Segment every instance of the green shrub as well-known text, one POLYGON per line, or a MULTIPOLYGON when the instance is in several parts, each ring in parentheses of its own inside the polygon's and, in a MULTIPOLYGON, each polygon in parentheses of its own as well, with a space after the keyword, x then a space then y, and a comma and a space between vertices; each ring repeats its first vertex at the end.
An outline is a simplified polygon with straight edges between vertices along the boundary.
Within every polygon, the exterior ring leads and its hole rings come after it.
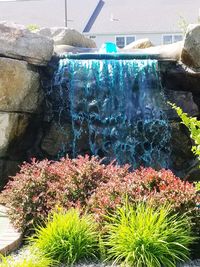
POLYGON ((106 182, 112 178, 118 180, 127 175, 128 171, 128 166, 119 167, 113 164, 105 165, 96 157, 90 157, 86 155, 85 157, 80 156, 74 159, 65 158, 59 161, 54 162, 46 160, 40 161, 33 159, 31 163, 24 163, 21 167, 20 172, 10 179, 5 189, 0 196, 1 197, 0 202, 5 203, 9 210, 9 215, 14 226, 24 232, 28 233, 33 226, 39 224, 45 220, 49 214, 57 205, 67 210, 73 207, 80 207, 83 209, 87 208, 87 204, 89 199, 96 189, 100 184, 106 182))
POLYGON ((189 117, 187 113, 184 113, 180 107, 178 107, 174 104, 171 104, 170 102, 170 104, 175 111, 176 111, 178 115, 181 119, 183 124, 189 129, 191 138, 194 140, 195 144, 192 148, 193 153, 200 159, 200 121, 195 117, 189 117))
POLYGON ((157 171, 151 168, 141 168, 134 171, 130 171, 129 166, 118 166, 113 163, 104 166, 101 161, 95 157, 84 156, 86 157, 79 156, 78 158, 74 159, 65 158, 56 162, 46 160, 40 161, 32 160, 32 162, 23 164, 19 173, 11 179, 0 196, 0 202, 5 203, 9 210, 9 215, 12 222, 16 227, 25 233, 29 233, 30 229, 44 221, 48 215, 57 205, 67 210, 73 207, 80 207, 83 211, 89 209, 95 216, 97 220, 101 220, 106 213, 115 210, 117 206, 122 204, 125 193, 132 202, 142 201, 149 198, 154 199, 155 205, 167 201, 171 202, 176 211, 184 212, 190 210, 192 214, 196 208, 196 203, 199 202, 194 185, 191 183, 183 181, 177 177, 169 170, 163 170, 157 171))
POLYGON ((105 244, 107 248, 108 256, 108 260, 114 260, 114 264, 118 264, 121 263, 126 266, 133 266, 142 267, 146 266, 151 267, 159 267, 163 266, 168 267, 175 267, 177 262, 188 260, 189 250, 188 248, 194 239, 191 235, 191 229, 189 219, 184 215, 179 217, 176 215, 171 215, 171 210, 169 206, 165 205, 156 209, 151 206, 151 204, 143 204, 139 203, 134 207, 127 204, 123 207, 118 209, 117 213, 115 215, 111 215, 107 224, 107 233, 105 237, 105 244))
MULTIPOLYGON (((181 119, 183 124, 187 127, 190 132, 190 136, 193 140, 194 141, 194 145, 192 147, 192 151, 198 158, 200 161, 200 121, 195 117, 190 117, 186 112, 185 114, 181 108, 176 106, 175 104, 169 103, 176 112, 181 119)), ((193 213, 194 230, 196 234, 196 236, 200 237, 200 193, 199 195, 200 187, 200 182, 197 182, 193 185, 195 185, 196 195, 196 202, 198 209, 196 209, 193 213)), ((200 238, 199 241, 194 247, 193 246, 194 256, 199 255, 200 243, 200 238)))
POLYGON ((1 258, 0 267, 48 267, 52 266, 54 262, 48 257, 46 256, 38 250, 34 248, 30 248, 25 250, 19 255, 15 257, 13 256, 3 257, 2 255, 1 258))
POLYGON ((71 209, 65 213, 61 212, 54 212, 47 222, 46 227, 39 227, 33 237, 30 238, 34 246, 35 246, 53 259, 61 263, 64 263, 68 265, 72 265, 80 261, 91 260, 97 258, 98 252, 98 235, 97 226, 93 219, 90 215, 83 215, 81 218, 78 209, 71 209))
POLYGON ((137 170, 131 171, 128 165, 122 166, 118 166, 113 163, 105 165, 96 157, 90 157, 86 155, 85 157, 80 156, 75 159, 65 158, 56 162, 45 160, 41 161, 37 161, 33 159, 31 163, 25 163, 21 166, 21 170, 11 179, 0 196, 0 202, 5 203, 8 208, 11 221, 15 226, 26 234, 30 232, 34 225, 40 224, 47 218, 48 214, 58 206, 66 210, 72 207, 78 207, 83 211, 88 210, 93 213, 98 221, 102 220, 107 212, 115 211, 117 206, 123 204, 124 195, 128 195, 130 201, 135 202, 139 202, 150 198, 154 201, 155 205, 168 201, 172 204, 175 211, 180 212, 190 211, 192 215, 196 212, 196 204, 200 201, 193 184, 188 182, 183 181, 177 177, 169 170, 161 170, 157 171, 151 168, 141 168, 137 170))
POLYGON ((200 213, 197 209, 197 204, 200 200, 199 196, 196 194, 196 190, 194 184, 184 181, 177 177, 169 170, 162 169, 158 171, 150 168, 141 168, 130 173, 120 179, 111 176, 108 182, 104 183, 100 183, 95 192, 90 198, 88 203, 88 207, 95 215, 98 220, 103 220, 105 215, 115 211, 117 207, 123 204, 125 195, 127 196, 129 201, 134 204, 135 203, 145 201, 150 199, 153 204, 159 207, 161 203, 167 202, 171 204, 175 213, 182 213, 189 212, 193 216, 200 213))

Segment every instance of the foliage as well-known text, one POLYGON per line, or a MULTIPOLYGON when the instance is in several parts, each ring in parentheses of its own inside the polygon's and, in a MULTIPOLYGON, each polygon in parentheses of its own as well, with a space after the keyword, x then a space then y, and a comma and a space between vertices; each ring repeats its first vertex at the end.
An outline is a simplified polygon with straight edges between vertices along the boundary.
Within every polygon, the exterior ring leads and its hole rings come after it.
POLYGON ((199 182, 195 182, 195 187, 196 191, 199 191, 200 193, 200 180, 199 182))
MULTIPOLYGON (((192 117, 188 116, 188 114, 183 112, 181 108, 176 106, 175 104, 169 103, 176 112, 181 119, 183 124, 188 128, 190 132, 190 136, 194 141, 194 145, 192 146, 192 150, 193 152, 198 158, 200 161, 200 122, 196 117, 192 117)), ((198 207, 198 208, 193 214, 193 220, 195 224, 195 228, 194 229, 196 233, 197 236, 200 236, 200 195, 198 192, 200 189, 200 183, 198 182, 193 185, 195 185, 196 195, 197 195, 196 199, 197 199, 196 203, 198 207)))
POLYGON ((121 263, 126 266, 134 266, 141 267, 145 266, 152 267, 159 267, 163 266, 168 267, 175 267, 177 262, 188 260, 189 251, 188 247, 193 242, 194 238, 191 237, 191 231, 189 219, 184 215, 179 217, 176 215, 171 215, 171 210, 169 206, 165 205, 155 209, 149 204, 145 204, 139 203, 135 208, 127 204, 124 207, 118 208, 116 215, 111 215, 107 224, 107 234, 105 240, 109 260, 114 260, 114 264, 118 264, 121 263))
POLYGON ((124 197, 126 195, 131 203, 135 203, 150 200, 155 206, 159 206, 161 202, 162 203, 166 202, 171 203, 174 210, 183 213, 187 211, 191 213, 196 212, 196 205, 200 198, 196 195, 196 191, 194 185, 187 182, 183 181, 177 177, 169 170, 163 170, 157 171, 151 168, 141 168, 128 174, 120 179, 111 178, 107 183, 101 183, 89 200, 89 207, 92 212, 96 214, 97 219, 101 220, 104 216, 106 214, 116 210, 117 206, 123 205, 124 197))
POLYGON ((34 235, 31 239, 34 245, 35 246, 55 260, 68 265, 72 265, 80 261, 86 260, 95 259, 98 253, 98 237, 97 226, 92 217, 86 214, 81 217, 78 210, 73 208, 65 213, 61 212, 54 212, 47 222, 45 227, 40 227, 36 229, 36 233, 34 235))
POLYGON ((195 144, 192 148, 193 153, 200 159, 200 121, 195 117, 189 117, 188 114, 183 112, 181 108, 176 106, 175 104, 171 104, 172 108, 175 109, 175 110, 180 118, 181 118, 183 124, 189 129, 191 138, 194 140, 195 144))
POLYGON ((13 256, 3 257, 2 255, 1 258, 0 267, 51 267, 54 262, 47 256, 46 256, 38 250, 34 248, 30 248, 25 250, 21 253, 21 254, 15 257, 13 256))
POLYGON ((27 27, 28 30, 32 32, 33 32, 39 29, 39 26, 35 24, 29 24, 27 27))
POLYGON ((107 213, 115 210, 117 206, 122 204, 126 194, 132 203, 146 200, 151 198, 156 206, 166 201, 170 202, 175 209, 182 212, 190 210, 192 213, 198 201, 198 197, 194 185, 179 179, 170 170, 163 170, 157 171, 151 168, 142 168, 131 172, 128 165, 120 167, 114 164, 105 165, 95 157, 90 158, 87 156, 83 157, 81 156, 73 160, 66 158, 56 162, 45 160, 39 162, 34 160, 30 163, 24 163, 21 168, 20 172, 10 181, 1 195, 1 202, 4 202, 9 208, 9 214, 12 221, 16 227, 24 231, 30 230, 35 225, 42 223, 46 218, 50 212, 58 206, 66 210, 72 207, 79 207, 82 211, 87 210, 95 214, 97 220, 102 220, 107 213))
POLYGON ((121 167, 116 166, 112 163, 106 166, 102 164, 96 157, 89 158, 88 156, 82 157, 81 156, 73 160, 66 158, 58 162, 53 162, 45 160, 39 162, 33 159, 31 163, 25 163, 21 166, 21 170, 12 179, 7 185, 6 188, 1 195, 1 202, 5 203, 9 208, 9 212, 10 218, 15 226, 23 231, 26 231, 44 220, 48 215, 50 211, 54 209, 57 205, 66 209, 73 207, 86 207, 88 199, 95 191, 98 185, 111 179, 118 180, 127 175, 128 171, 128 166, 121 167))
POLYGON ((178 25, 180 29, 185 36, 187 29, 187 28, 189 24, 187 20, 182 16, 180 14, 179 18, 178 25))
MULTIPOLYGON (((189 23, 184 16, 180 15, 179 18, 178 25, 180 29, 184 35, 186 34, 189 23)), ((200 19, 199 15, 197 19, 194 23, 195 24, 200 24, 200 19)))

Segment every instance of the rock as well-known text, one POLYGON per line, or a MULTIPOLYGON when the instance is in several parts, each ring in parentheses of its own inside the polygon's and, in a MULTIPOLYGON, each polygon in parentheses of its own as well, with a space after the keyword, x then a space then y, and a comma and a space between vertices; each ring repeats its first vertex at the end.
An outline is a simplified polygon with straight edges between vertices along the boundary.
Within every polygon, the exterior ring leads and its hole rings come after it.
POLYGON ((151 42, 148 38, 143 38, 145 39, 140 39, 131 43, 123 48, 122 50, 127 50, 138 49, 142 49, 151 47, 154 45, 151 42))
POLYGON ((199 260, 197 259, 198 260, 189 261, 189 262, 178 265, 178 267, 200 267, 200 258, 199 260))
POLYGON ((140 53, 149 54, 155 54, 159 55, 160 59, 165 58, 173 60, 180 60, 183 46, 183 41, 182 41, 171 44, 158 46, 157 46, 144 49, 139 50, 140 53))
POLYGON ((15 113, 11 113, 1 112, 0 115, 0 157, 3 157, 7 154, 7 150, 9 146, 12 142, 13 140, 17 139, 24 134, 25 131, 28 126, 28 123, 29 121, 27 116, 22 114, 15 113))
POLYGON ((31 114, 21 113, 14 113, 0 112, 0 190, 5 184, 8 180, 8 177, 15 174, 18 169, 19 164, 26 160, 26 161, 35 156, 35 147, 37 140, 37 134, 39 126, 36 122, 37 116, 31 114))
POLYGON ((187 29, 185 38, 182 52, 181 57, 182 62, 186 65, 193 68, 200 68, 200 24, 190 24, 187 29))
POLYGON ((65 27, 54 27, 50 28, 41 28, 40 30, 36 31, 39 34, 43 36, 52 38, 54 40, 54 44, 57 45, 68 45, 78 47, 92 48, 96 48, 96 45, 94 41, 90 39, 85 37, 84 35, 73 29, 69 29, 65 27))
POLYGON ((40 66, 46 65, 51 58, 53 53, 53 40, 47 37, 31 32, 23 26, 11 23, 1 22, 0 25, 0 55, 12 58, 24 60, 31 64, 38 65, 42 65, 40 66))
MULTIPOLYGON (((193 96, 193 99, 197 106, 200 111, 200 96, 199 92, 200 78, 200 72, 197 72, 191 69, 180 63, 175 62, 163 61, 160 65, 160 73, 162 85, 163 87, 167 88, 167 90, 191 92, 193 96)), ((188 109, 183 111, 188 112, 192 117, 193 115, 197 116, 199 114, 194 114, 192 111, 192 105, 188 102, 187 106, 191 108, 188 109)))
POLYGON ((58 55, 60 55, 66 53, 93 53, 98 51, 97 49, 93 48, 88 48, 78 47, 67 45, 57 45, 55 46, 54 47, 54 52, 58 55))
POLYGON ((48 128, 46 132, 43 137, 41 144, 41 148, 47 155, 53 157, 57 157, 61 152, 62 154, 62 150, 68 150, 72 149, 73 138, 72 133, 72 128, 71 124, 66 124, 61 126, 54 122, 52 122, 50 126, 48 128))
POLYGON ((27 62, 6 58, 0 58, 0 110, 10 112, 35 112, 40 104, 42 99, 42 94, 39 90, 40 86, 39 75, 34 68, 30 66, 27 62))
MULTIPOLYGON (((170 169, 179 177, 186 178, 190 180, 190 181, 195 180, 194 169, 194 166, 195 158, 191 150, 193 144, 191 139, 190 138, 190 134, 187 128, 179 122, 174 121, 170 123, 171 131, 171 138, 170 142, 171 146, 171 164, 170 169), (193 175, 191 175, 192 173, 191 168, 193 168, 193 175)), ((198 173, 199 174, 200 173, 199 164, 195 169, 198 173)))
POLYGON ((23 161, 15 161, 7 159, 0 159, 0 190, 4 187, 8 180, 8 176, 14 176, 19 171, 19 167, 22 162, 23 161))

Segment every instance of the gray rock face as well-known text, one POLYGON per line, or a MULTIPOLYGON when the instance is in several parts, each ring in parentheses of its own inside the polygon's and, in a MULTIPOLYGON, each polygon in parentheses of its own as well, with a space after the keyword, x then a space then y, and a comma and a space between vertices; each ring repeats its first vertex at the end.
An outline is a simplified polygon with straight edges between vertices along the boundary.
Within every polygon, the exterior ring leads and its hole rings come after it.
POLYGON ((38 65, 46 65, 51 58, 53 53, 53 40, 45 36, 40 35, 29 31, 24 26, 5 22, 0 22, 0 55, 12 58, 24 60, 31 64, 38 65))
POLYGON ((13 59, 0 57, 0 187, 4 185, 8 176, 13 174, 17 171, 19 163, 25 160, 29 152, 28 151, 33 144, 33 135, 35 130, 30 126, 33 117, 38 116, 40 106, 42 99, 42 93, 40 90, 40 82, 39 75, 35 67, 27 63, 28 62, 13 59))
MULTIPOLYGON (((162 64, 160 64, 160 70, 162 78, 163 85, 168 88, 171 89, 176 88, 173 90, 180 91, 192 92, 193 94, 194 100, 196 104, 195 98, 199 98, 199 94, 200 76, 200 72, 197 72, 191 69, 180 63, 174 62, 169 62, 165 61, 167 62, 162 62, 162 64)), ((200 106, 198 102, 198 104, 200 110, 200 106)))
POLYGON ((72 128, 71 124, 64 124, 66 125, 62 126, 62 130, 61 130, 59 125, 54 122, 52 122, 50 126, 47 130, 42 141, 41 142, 41 149, 49 156, 55 157, 55 155, 57 155, 60 153, 62 153, 62 146, 68 147, 68 150, 72 149, 73 136, 72 135, 72 128))
POLYGON ((0 113, 0 155, 1 157, 6 156, 8 147, 14 139, 16 139, 23 135, 28 125, 29 121, 27 117, 28 116, 22 116, 21 114, 13 113, 0 113))
POLYGON ((8 180, 8 176, 13 176, 19 171, 19 167, 21 163, 21 161, 15 161, 7 159, 0 159, 0 187, 1 189, 2 185, 6 184, 6 183, 8 180))
POLYGON ((0 58, 0 110, 6 112, 4 111, 11 112, 9 111, 16 112, 35 112, 37 108, 41 101, 42 95, 39 91, 40 84, 39 79, 39 75, 27 62, 6 58, 0 58))
POLYGON ((184 42, 183 51, 182 49, 181 59, 184 64, 190 67, 196 68, 200 68, 200 24, 193 24, 189 25, 187 30, 184 42))
POLYGON ((32 114, 20 113, 12 113, 0 112, 0 129, 1 127, 0 133, 1 137, 0 150, 0 159, 15 161, 21 162, 28 158, 30 154, 30 148, 34 146, 35 137, 33 137, 34 133, 37 129, 32 114))
POLYGON ((85 37, 84 35, 73 29, 69 29, 64 27, 55 27, 51 28, 43 28, 35 32, 43 36, 52 38, 54 40, 54 44, 57 45, 68 45, 78 47, 92 48, 96 48, 96 45, 94 41, 90 39, 85 37))

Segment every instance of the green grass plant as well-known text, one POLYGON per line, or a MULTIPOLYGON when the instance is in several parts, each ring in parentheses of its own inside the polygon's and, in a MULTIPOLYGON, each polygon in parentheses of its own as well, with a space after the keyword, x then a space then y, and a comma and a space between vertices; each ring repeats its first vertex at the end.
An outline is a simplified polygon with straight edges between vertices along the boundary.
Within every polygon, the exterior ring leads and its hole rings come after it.
POLYGON ((196 191, 199 191, 200 193, 200 181, 196 182, 195 183, 195 187, 196 191))
POLYGON ((38 25, 34 24, 29 24, 27 27, 27 29, 31 31, 32 32, 33 32, 40 29, 40 27, 38 25))
POLYGON ((121 264, 126 266, 143 267, 159 267, 163 266, 168 267, 175 267, 178 262, 183 262, 188 260, 189 252, 188 248, 194 239, 191 235, 190 219, 185 215, 180 216, 171 214, 171 209, 169 205, 165 205, 155 209, 152 205, 147 203, 145 204, 141 203, 134 207, 127 204, 123 207, 118 209, 115 215, 110 215, 108 218, 107 229, 107 233, 105 236, 105 245, 107 248, 107 261, 114 261, 114 264, 121 264))
POLYGON ((16 256, 6 256, 8 257, 1 256, 0 259, 0 267, 48 267, 53 266, 54 262, 48 257, 46 256, 37 249, 34 248, 30 248, 30 249, 23 250, 23 252, 16 256))
POLYGON ((54 212, 47 222, 45 227, 38 227, 33 237, 30 239, 37 248, 41 250, 46 254, 50 256, 52 259, 70 266, 78 262, 90 261, 96 259, 98 254, 98 236, 97 225, 93 219, 91 215, 86 215, 81 216, 79 210, 72 208, 65 213, 63 212, 54 212))

